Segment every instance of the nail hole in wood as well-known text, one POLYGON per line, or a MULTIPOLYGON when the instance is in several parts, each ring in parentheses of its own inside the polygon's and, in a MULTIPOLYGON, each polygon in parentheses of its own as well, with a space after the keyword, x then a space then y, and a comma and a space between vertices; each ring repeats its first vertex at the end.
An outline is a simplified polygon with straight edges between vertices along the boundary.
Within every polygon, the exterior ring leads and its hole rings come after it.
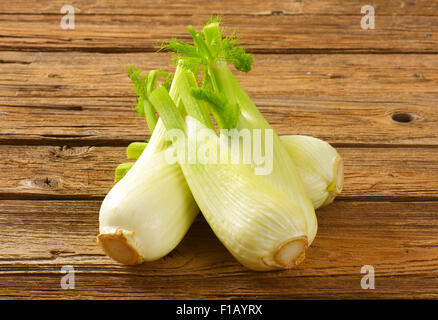
POLYGON ((408 123, 412 121, 413 119, 412 115, 411 115, 408 113, 394 113, 392 116, 392 120, 401 123, 408 123))
POLYGON ((59 183, 58 179, 56 178, 42 177, 38 177, 32 180, 33 184, 33 185, 38 188, 49 189, 55 189, 58 187, 59 183))

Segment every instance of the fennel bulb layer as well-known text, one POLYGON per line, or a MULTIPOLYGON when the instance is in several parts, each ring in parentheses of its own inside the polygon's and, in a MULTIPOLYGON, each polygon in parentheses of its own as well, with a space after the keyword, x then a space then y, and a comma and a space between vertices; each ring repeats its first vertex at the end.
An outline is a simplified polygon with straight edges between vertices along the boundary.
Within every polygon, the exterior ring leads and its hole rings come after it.
MULTIPOLYGON (((273 185, 292 199, 301 209, 307 221, 308 246, 312 243, 317 233, 317 220, 312 202, 306 192, 304 185, 291 157, 281 142, 279 137, 274 131, 273 154, 273 170, 271 174, 263 176, 273 185)), ((233 104, 239 105, 241 113, 237 123, 237 129, 241 130, 244 129, 272 129, 268 123, 233 75, 226 62, 222 60, 218 60, 212 64, 208 65, 209 78, 214 79, 215 90, 222 93, 233 104)))
POLYGON ((188 230, 199 210, 191 194, 181 170, 178 164, 169 164, 165 158, 166 149, 158 152, 144 152, 129 171, 110 191, 105 198, 100 209, 98 243, 111 258, 126 264, 136 264, 146 261, 156 260, 164 256, 176 247, 188 230))
MULTIPOLYGON (((235 258, 246 267, 259 271, 289 268, 301 262, 304 257, 308 244, 307 222, 299 205, 292 199, 261 176, 256 175, 250 165, 225 163, 208 163, 202 164, 198 162, 190 164, 184 162, 180 164, 186 180, 197 203, 207 221, 217 236, 235 258)), ((187 144, 194 143, 190 141, 196 140, 197 132, 207 128, 194 118, 186 116, 187 144)), ((212 148, 219 145, 222 149, 228 147, 215 135, 217 140, 209 139, 207 143, 212 143, 212 148)))
POLYGON ((320 139, 308 136, 300 135, 288 135, 280 137, 281 142, 293 160, 303 183, 306 191, 312 202, 315 209, 330 204, 334 199, 342 190, 343 186, 344 174, 343 160, 335 149, 328 143, 320 139))
MULTIPOLYGON (((125 264, 138 264, 144 261, 151 261, 156 260, 166 255, 177 246, 187 232, 199 211, 178 164, 172 164, 166 161, 166 151, 171 148, 170 143, 167 139, 167 131, 160 117, 155 126, 150 141, 138 159, 121 180, 117 182, 106 196, 101 206, 99 217, 99 234, 97 240, 98 245, 102 247, 106 254, 115 260, 125 264)), ((175 101, 179 101, 178 84, 180 80, 181 69, 177 68, 169 93, 175 101)), ((128 157, 138 157, 138 153, 128 154, 128 157)))

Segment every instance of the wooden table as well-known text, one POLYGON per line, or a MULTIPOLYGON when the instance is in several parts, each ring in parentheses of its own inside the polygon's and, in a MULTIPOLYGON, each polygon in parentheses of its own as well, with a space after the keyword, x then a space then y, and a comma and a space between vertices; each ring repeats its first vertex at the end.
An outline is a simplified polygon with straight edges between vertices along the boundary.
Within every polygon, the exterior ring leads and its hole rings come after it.
POLYGON ((189 1, 73 0, 69 2, 75 9, 75 30, 63 30, 60 26, 62 1, 0 1, 0 206, 0 298, 268 298, 438 298, 438 2, 422 0, 331 1, 327 0, 275 1, 189 1), (95 244, 100 203, 113 184, 113 171, 117 164, 125 161, 125 148, 130 142, 143 140, 149 135, 143 119, 136 117, 133 108, 135 96, 125 70, 126 64, 134 64, 146 69, 174 69, 166 53, 152 54, 156 41, 172 38, 188 39, 187 24, 199 28, 213 13, 222 13, 230 29, 237 29, 243 43, 254 55, 254 69, 247 75, 238 74, 239 80, 279 134, 307 134, 327 140, 337 148, 345 160, 345 187, 341 196, 330 206, 318 211, 319 232, 303 263, 294 269, 282 272, 257 273, 246 270, 235 261, 215 237, 204 220, 199 217, 181 244, 164 259, 134 267, 123 266, 109 259, 95 244), (363 30, 361 7, 369 3, 375 7, 375 29, 363 30), (61 289, 61 267, 71 264, 75 271, 75 289, 61 289), (361 267, 369 264, 375 269, 375 289, 363 290, 361 267))

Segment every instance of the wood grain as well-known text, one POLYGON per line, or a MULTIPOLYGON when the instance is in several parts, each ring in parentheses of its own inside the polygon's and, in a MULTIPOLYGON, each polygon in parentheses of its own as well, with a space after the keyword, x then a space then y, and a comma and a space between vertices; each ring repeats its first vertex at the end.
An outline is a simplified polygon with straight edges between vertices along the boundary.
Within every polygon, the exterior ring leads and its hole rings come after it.
POLYGON ((0 202, 0 272, 1 285, 0 297, 5 298, 157 298, 171 299, 178 298, 263 298, 267 299, 280 298, 438 298, 438 277, 437 202, 414 203, 364 202, 338 202, 318 212, 319 226, 318 234, 303 263, 290 271, 261 273, 252 272, 239 265, 214 236, 207 224, 201 217, 197 219, 182 243, 170 255, 158 261, 135 267, 127 267, 114 262, 104 255, 95 244, 98 222, 99 201, 61 201, 9 200, 0 202), (360 284, 362 265, 374 265, 376 277, 375 290, 362 290, 360 284), (61 270, 62 265, 71 265, 76 269, 74 290, 64 290, 60 288, 61 270))
MULTIPOLYGON (((422 145, 438 145, 438 90, 438 63, 435 55, 363 55, 337 54, 333 55, 255 55, 254 70, 247 74, 236 73, 237 77, 269 121, 279 134, 304 134, 316 136, 337 144, 422 145), (411 119, 410 123, 401 123, 393 120, 393 114, 408 113, 411 119)), ((146 132, 144 120, 136 117, 133 108, 135 101, 134 92, 125 70, 125 65, 134 64, 147 70, 154 69, 174 70, 167 54, 121 54, 0 52, 1 67, 0 80, 0 143, 45 143, 126 144, 130 141, 143 139, 146 132)))
MULTIPOLYGON (((0 171, 8 174, 0 176, 0 197, 7 198, 28 197, 97 198, 102 199, 113 185, 114 169, 120 162, 126 162, 125 147, 106 147, 84 146, 77 147, 59 146, 38 146, 0 145, 0 171)), ((438 148, 337 148, 345 163, 345 180, 342 198, 351 199, 386 199, 390 198, 405 199, 438 199, 438 148)))
MULTIPOLYGON (((328 13, 321 11, 317 14, 304 14, 292 15, 282 14, 282 10, 268 10, 272 13, 267 15, 242 14, 225 16, 230 30, 238 30, 242 43, 251 52, 287 53, 306 52, 387 52, 419 52, 437 52, 438 14, 438 9, 430 10, 427 15, 397 15, 397 10, 390 15, 377 15, 376 29, 364 31, 361 27, 361 4, 348 14, 342 9, 336 13, 334 5, 328 13)), ((167 40, 173 37, 188 40, 187 25, 193 25, 199 29, 215 12, 213 8, 208 14, 187 11, 180 15, 169 15, 159 11, 151 11, 150 15, 98 14, 75 16, 75 30, 63 30, 60 25, 62 14, 24 14, 18 13, 0 15, 0 26, 1 34, 0 50, 69 51, 120 52, 143 52, 156 50, 157 41, 167 40)), ((240 5, 236 2, 233 9, 240 13, 240 5)))
MULTIPOLYGON (((348 1, 338 0, 312 0, 286 1, 268 0, 264 1, 242 0, 238 2, 231 0, 223 0, 206 3, 202 0, 140 0, 134 4, 129 0, 71 0, 70 4, 75 8, 75 13, 81 15, 142 15, 146 16, 163 15, 171 16, 200 14, 205 15, 219 13, 223 15, 324 15, 361 15, 360 9, 364 4, 363 0, 352 0, 348 1)), ((375 7, 377 15, 410 15, 427 16, 436 14, 438 9, 437 4, 427 0, 374 0, 367 2, 375 7)), ((26 14, 38 15, 45 14, 60 14, 60 8, 66 4, 64 0, 53 0, 49 2, 44 2, 36 0, 17 0, 12 3, 0 2, 0 13, 9 15, 26 14)))

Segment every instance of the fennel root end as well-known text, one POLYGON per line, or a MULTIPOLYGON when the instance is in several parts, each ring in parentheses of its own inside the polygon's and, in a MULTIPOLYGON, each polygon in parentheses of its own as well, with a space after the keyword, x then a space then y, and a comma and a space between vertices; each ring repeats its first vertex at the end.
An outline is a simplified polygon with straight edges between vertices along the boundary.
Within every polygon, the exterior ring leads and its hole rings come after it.
POLYGON ((97 243, 104 251, 107 255, 118 262, 128 265, 133 265, 142 264, 143 260, 136 250, 129 242, 122 230, 118 230, 113 233, 109 233, 99 234, 97 237, 97 243))
POLYGON ((336 165, 335 166, 336 188, 337 195, 338 194, 340 194, 343 188, 344 180, 344 165, 343 160, 339 155, 335 161, 336 165))
POLYGON ((288 269, 293 267, 299 264, 304 260, 305 256, 305 252, 308 247, 308 241, 307 236, 303 236, 291 239, 290 239, 280 245, 274 254, 273 259, 280 268, 288 269))

